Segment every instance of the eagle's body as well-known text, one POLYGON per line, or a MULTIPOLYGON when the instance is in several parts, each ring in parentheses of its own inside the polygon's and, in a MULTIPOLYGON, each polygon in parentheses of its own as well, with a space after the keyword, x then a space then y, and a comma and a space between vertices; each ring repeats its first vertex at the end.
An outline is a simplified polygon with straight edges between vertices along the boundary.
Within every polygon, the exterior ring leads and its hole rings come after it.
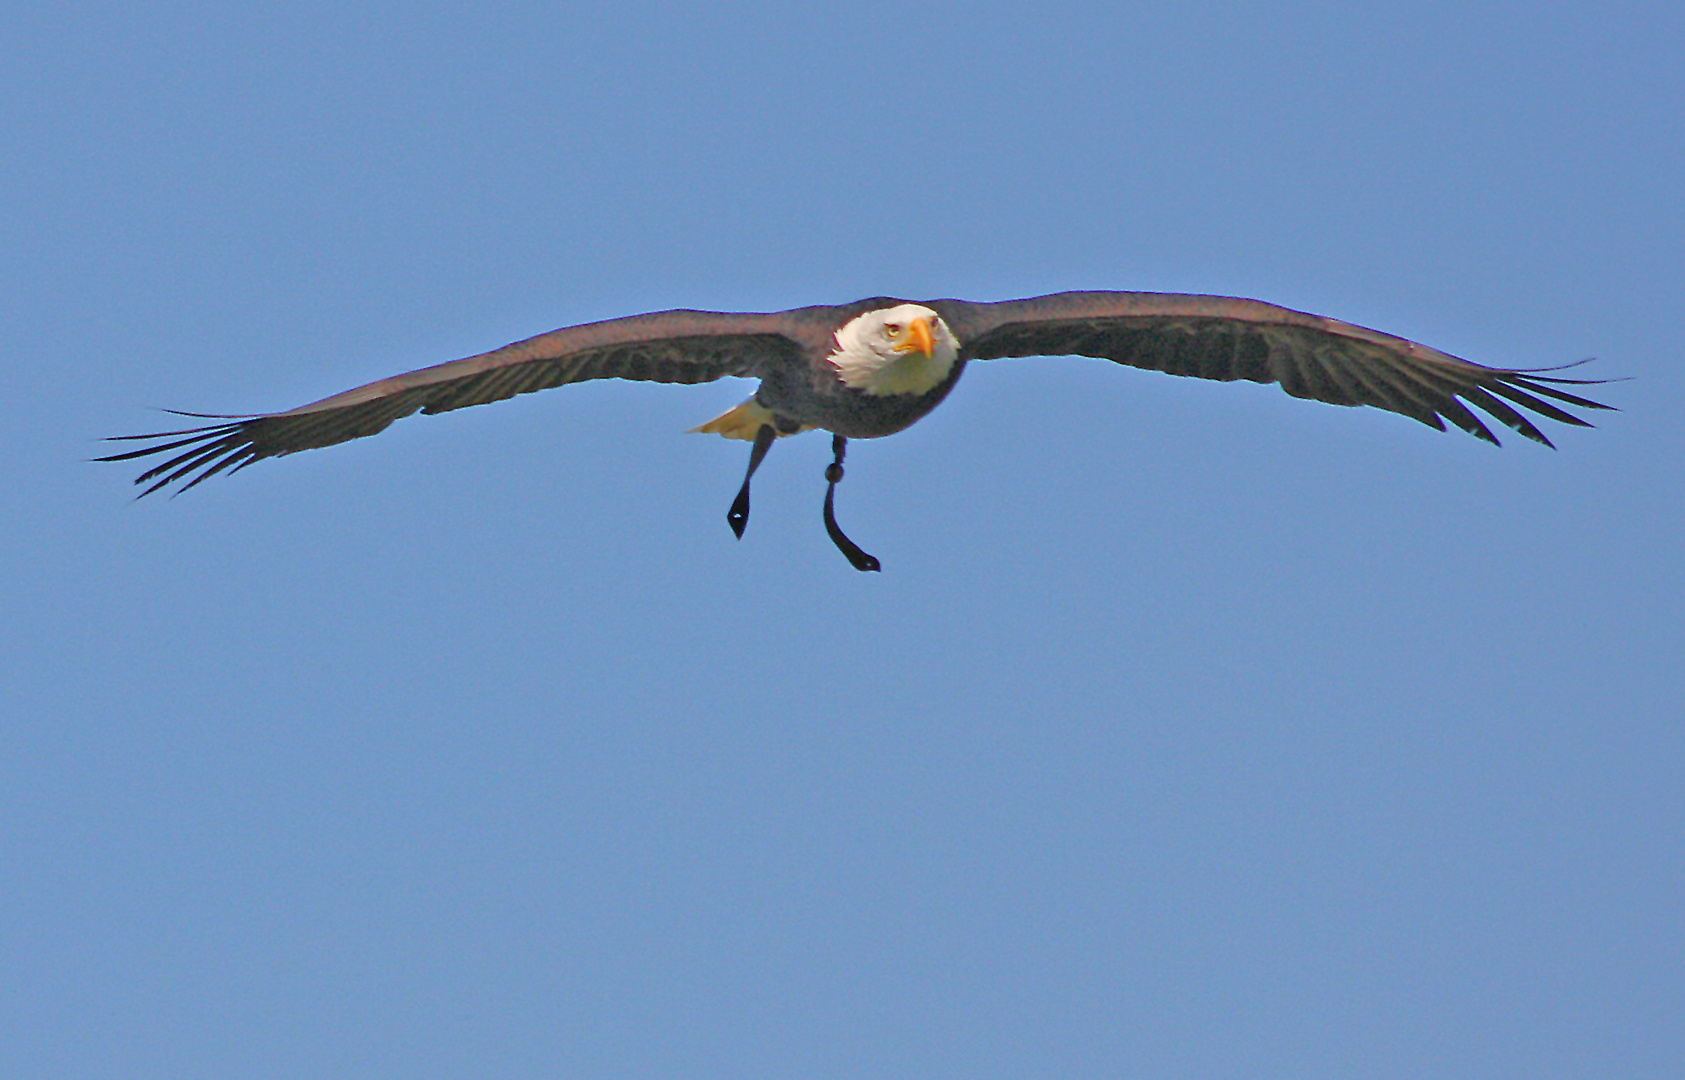
POLYGON ((761 374, 762 382, 753 399, 731 412, 694 430, 753 440, 760 422, 772 423, 782 436, 817 427, 847 438, 877 438, 903 430, 935 408, 956 383, 965 361, 956 338, 930 307, 878 297, 839 309, 808 309, 825 313, 816 335, 804 335, 800 352, 787 363, 770 365, 761 374), (928 338, 928 352, 909 348, 897 354, 893 343, 883 333, 887 327, 905 327, 915 334, 920 324, 928 338))
MULTIPOLYGON (((1544 376, 1535 371, 1487 368, 1392 335, 1252 300, 1179 294, 1091 292, 991 303, 939 300, 920 303, 884 298, 773 313, 662 312, 565 328, 469 358, 409 372, 281 413, 216 419, 229 421, 201 428, 129 438, 166 441, 100 460, 122 460, 175 450, 182 452, 139 476, 149 492, 184 479, 184 490, 215 474, 259 460, 374 434, 411 412, 438 413, 597 377, 693 384, 730 376, 759 377, 760 387, 748 402, 695 430, 755 441, 750 476, 774 438, 816 428, 833 432, 837 458, 827 473, 834 490, 847 438, 876 438, 903 430, 938 406, 971 360, 1075 354, 1181 375, 1226 381, 1278 382, 1291 395, 1344 405, 1374 405, 1444 430, 1444 420, 1496 445, 1492 432, 1467 406, 1472 404, 1531 440, 1551 443, 1514 405, 1562 423, 1590 426, 1553 403, 1608 408, 1555 387, 1593 381, 1544 376)), ((847 543, 831 519, 828 493, 826 525, 857 567, 875 570, 876 562, 847 543)), ((730 520, 739 533, 747 517, 747 478, 730 520)))

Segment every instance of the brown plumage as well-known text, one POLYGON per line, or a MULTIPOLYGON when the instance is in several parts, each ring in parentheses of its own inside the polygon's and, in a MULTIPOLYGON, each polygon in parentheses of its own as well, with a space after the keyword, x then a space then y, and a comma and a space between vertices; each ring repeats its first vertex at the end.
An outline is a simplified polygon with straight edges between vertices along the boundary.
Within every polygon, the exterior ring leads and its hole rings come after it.
MULTIPOLYGON (((255 461, 372 435, 414 411, 433 414, 590 379, 609 378, 695 384, 730 375, 761 379, 748 416, 775 430, 757 442, 756 465, 773 437, 818 426, 836 434, 838 479, 845 438, 887 436, 931 411, 951 389, 967 362, 1008 357, 1082 355, 1179 375, 1226 381, 1278 382, 1290 395, 1337 404, 1377 406, 1445 431, 1445 421, 1496 445, 1498 440, 1470 405, 1537 443, 1552 443, 1520 409, 1570 425, 1591 426, 1562 407, 1609 408, 1558 387, 1601 382, 1540 374, 1540 370, 1490 369, 1393 335, 1256 301, 1212 296, 1116 292, 1075 292, 998 303, 934 300, 907 309, 908 302, 884 298, 761 314, 670 311, 564 328, 475 356, 387 378, 286 412, 241 417, 204 417, 224 422, 179 431, 122 437, 152 444, 98 460, 117 461, 169 453, 168 459, 137 477, 147 494, 178 481, 185 490, 222 471, 237 471, 255 461), (864 352, 864 380, 912 362, 930 362, 899 381, 852 384, 844 330, 877 330, 884 317, 926 324, 921 344, 895 344, 864 352)), ((741 517, 748 517, 745 481, 741 517)))

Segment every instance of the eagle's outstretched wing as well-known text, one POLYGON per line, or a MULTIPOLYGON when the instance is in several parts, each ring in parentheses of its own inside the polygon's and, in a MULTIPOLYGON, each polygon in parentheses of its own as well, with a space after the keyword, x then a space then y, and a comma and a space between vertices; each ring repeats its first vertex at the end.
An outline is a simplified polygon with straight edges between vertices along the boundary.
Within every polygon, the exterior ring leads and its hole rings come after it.
POLYGON ((1487 368, 1408 340, 1350 324, 1252 300, 1211 296, 1123 292, 1071 292, 992 304, 947 300, 931 302, 956 333, 966 359, 1072 355, 1102 358, 1142 368, 1223 381, 1278 382, 1290 395, 1343 405, 1371 405, 1406 415, 1443 432, 1445 421, 1496 445, 1499 440, 1467 406, 1473 405, 1528 438, 1550 447, 1550 440, 1512 404, 1567 425, 1591 425, 1544 398, 1585 409, 1611 408, 1555 387, 1604 382, 1544 375, 1537 370, 1487 368))
POLYGON ((148 446, 96 460, 117 461, 178 452, 140 475, 135 483, 150 483, 143 496, 179 480, 183 491, 224 470, 236 471, 260 459, 325 446, 378 433, 394 421, 417 411, 432 414, 497 401, 519 394, 592 379, 609 378, 688 384, 712 381, 727 375, 754 376, 772 366, 801 362, 804 331, 813 320, 808 308, 791 313, 757 314, 669 311, 570 327, 520 341, 491 352, 398 375, 281 413, 224 417, 183 414, 223 422, 177 431, 117 438, 148 441, 148 446))

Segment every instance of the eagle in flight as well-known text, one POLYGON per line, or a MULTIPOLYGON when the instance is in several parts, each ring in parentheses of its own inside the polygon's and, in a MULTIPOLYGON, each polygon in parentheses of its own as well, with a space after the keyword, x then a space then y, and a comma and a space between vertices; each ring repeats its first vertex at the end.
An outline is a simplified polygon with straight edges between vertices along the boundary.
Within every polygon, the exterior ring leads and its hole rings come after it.
POLYGON ((834 460, 827 468, 823 519, 829 536, 857 570, 879 570, 879 563, 844 536, 832 510, 848 439, 888 436, 911 425, 941 403, 970 361, 1013 357, 1081 355, 1182 376, 1279 384, 1292 396, 1348 406, 1369 405, 1400 413, 1444 432, 1445 421, 1495 445, 1499 442, 1470 405, 1537 443, 1553 445, 1521 409, 1568 425, 1591 426, 1563 408, 1610 409, 1559 387, 1605 382, 1483 366, 1374 330, 1249 299, 1137 292, 1068 292, 985 304, 948 299, 918 303, 884 297, 770 313, 658 312, 558 329, 485 353, 386 378, 288 411, 250 416, 198 416, 218 423, 179 431, 117 437, 149 444, 97 460, 116 461, 170 454, 136 478, 147 494, 179 481, 181 490, 260 460, 376 434, 403 416, 444 412, 581 381, 608 378, 690 384, 732 376, 759 378, 760 386, 748 401, 693 430, 753 442, 746 476, 727 517, 740 538, 749 518, 749 483, 774 440, 815 428, 832 432, 834 460))

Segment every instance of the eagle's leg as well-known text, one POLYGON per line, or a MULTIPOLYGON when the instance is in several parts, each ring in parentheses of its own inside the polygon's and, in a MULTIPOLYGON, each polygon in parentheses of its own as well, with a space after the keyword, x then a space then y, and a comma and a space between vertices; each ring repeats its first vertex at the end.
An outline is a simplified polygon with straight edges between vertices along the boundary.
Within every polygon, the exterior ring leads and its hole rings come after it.
POLYGON ((882 567, 877 559, 863 551, 844 534, 836 522, 834 512, 834 494, 836 485, 844 478, 843 462, 846 452, 846 437, 839 435, 833 435, 834 460, 825 470, 828 487, 825 499, 823 517, 828 535, 857 571, 879 571, 882 567))
POLYGON ((739 540, 746 529, 750 506, 749 494, 751 480, 778 434, 773 424, 762 424, 756 434, 747 471, 741 488, 728 513, 728 523, 739 540))

